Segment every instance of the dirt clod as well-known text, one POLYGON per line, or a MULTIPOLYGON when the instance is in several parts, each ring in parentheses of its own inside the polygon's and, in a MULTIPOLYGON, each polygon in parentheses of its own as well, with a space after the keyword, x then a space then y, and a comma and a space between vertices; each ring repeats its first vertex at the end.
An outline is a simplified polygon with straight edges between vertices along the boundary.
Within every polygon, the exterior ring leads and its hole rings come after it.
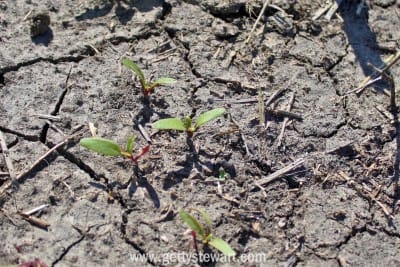
POLYGON ((32 16, 30 23, 30 34, 32 38, 45 34, 50 28, 50 18, 49 14, 45 12, 40 12, 42 13, 38 13, 32 16))

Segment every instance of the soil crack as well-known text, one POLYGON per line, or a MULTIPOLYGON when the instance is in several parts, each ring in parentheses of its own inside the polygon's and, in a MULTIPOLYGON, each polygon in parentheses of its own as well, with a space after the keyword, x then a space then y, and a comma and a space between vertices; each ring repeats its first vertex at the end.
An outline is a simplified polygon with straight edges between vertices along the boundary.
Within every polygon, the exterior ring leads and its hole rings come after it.
POLYGON ((132 210, 130 209, 126 209, 122 214, 121 218, 121 222, 120 231, 125 242, 126 243, 133 247, 136 250, 144 257, 146 258, 147 263, 151 264, 153 266, 157 266, 152 260, 147 257, 147 253, 146 250, 141 247, 135 242, 128 238, 127 234, 126 233, 126 226, 128 223, 128 216, 132 210))
POLYGON ((12 134, 22 138, 25 140, 33 142, 35 142, 39 141, 39 137, 35 135, 28 135, 17 131, 12 129, 10 129, 0 125, 0 131, 3 131, 1 132, 12 134))
POLYGON ((79 244, 87 235, 93 226, 94 227, 98 225, 93 225, 88 227, 87 230, 83 230, 79 228, 76 226, 72 225, 72 226, 81 236, 80 238, 68 246, 55 261, 52 262, 51 266, 53 267, 64 258, 67 253, 75 246, 79 244))
MULTIPOLYGON (((19 63, 16 65, 4 67, 5 68, 0 69, 0 75, 2 78, 3 82, 0 81, 1 83, 5 84, 4 78, 4 74, 8 73, 9 72, 18 71, 20 68, 29 66, 42 62, 47 62, 52 64, 56 64, 66 62, 78 62, 84 59, 88 56, 90 56, 94 55, 92 51, 91 53, 74 56, 70 55, 61 57, 59 58, 55 58, 55 59, 50 57, 48 58, 39 57, 31 60, 19 63)), ((85 50, 88 51, 90 50, 85 50)))

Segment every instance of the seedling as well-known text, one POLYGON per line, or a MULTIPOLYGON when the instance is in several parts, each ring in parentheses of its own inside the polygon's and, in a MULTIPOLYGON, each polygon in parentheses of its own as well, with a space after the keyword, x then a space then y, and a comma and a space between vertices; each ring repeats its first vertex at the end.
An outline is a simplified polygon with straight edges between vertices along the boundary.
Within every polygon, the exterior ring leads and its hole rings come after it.
POLYGON ((88 149, 103 155, 108 156, 121 156, 126 157, 132 160, 136 165, 139 158, 140 158, 149 151, 151 145, 148 145, 142 149, 142 150, 138 155, 134 156, 132 153, 135 143, 134 144, 135 136, 129 136, 126 142, 126 149, 123 148, 115 142, 111 140, 103 138, 97 137, 84 138, 80 140, 80 145, 88 149))
POLYGON ((194 239, 195 249, 197 253, 196 233, 200 237, 204 246, 211 246, 218 250, 227 256, 234 256, 236 255, 235 251, 231 248, 229 244, 220 238, 215 237, 211 232, 211 221, 207 213, 203 210, 191 208, 199 213, 206 224, 204 225, 199 222, 194 216, 188 213, 183 210, 180 210, 179 214, 181 218, 192 230, 192 235, 194 239))
POLYGON ((219 181, 224 182, 226 180, 227 176, 227 174, 223 167, 220 167, 219 172, 219 181))
POLYGON ((221 116, 227 111, 223 108, 218 108, 202 113, 197 119, 194 125, 192 123, 192 119, 187 115, 183 120, 178 118, 171 118, 163 119, 156 121, 153 125, 154 128, 162 130, 171 130, 186 131, 186 132, 190 138, 196 130, 204 124, 221 116))
POLYGON ((136 74, 139 79, 144 95, 147 96, 154 91, 155 88, 162 85, 166 85, 175 83, 176 81, 175 79, 167 77, 163 77, 156 80, 152 82, 145 79, 145 77, 142 71, 138 65, 132 61, 126 58, 122 60, 123 65, 124 65, 130 69, 136 74))

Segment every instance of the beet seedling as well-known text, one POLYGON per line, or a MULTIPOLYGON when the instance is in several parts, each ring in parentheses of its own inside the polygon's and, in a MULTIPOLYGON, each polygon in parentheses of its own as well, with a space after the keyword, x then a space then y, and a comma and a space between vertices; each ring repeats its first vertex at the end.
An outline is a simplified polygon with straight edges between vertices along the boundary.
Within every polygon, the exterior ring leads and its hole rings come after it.
POLYGON ((236 255, 235 251, 231 248, 229 244, 220 238, 215 237, 211 232, 211 220, 206 212, 199 209, 191 209, 198 212, 206 223, 205 225, 201 224, 194 216, 188 213, 183 210, 180 210, 179 214, 181 218, 192 230, 192 235, 194 239, 194 246, 197 253, 196 233, 200 237, 204 246, 211 246, 218 250, 227 256, 234 256, 236 255))
POLYGON ((152 124, 152 127, 161 130, 171 130, 186 131, 186 132, 190 138, 196 130, 204 124, 221 116, 227 111, 223 108, 218 108, 202 113, 197 119, 194 125, 192 123, 192 119, 187 115, 183 120, 178 118, 168 118, 159 120, 152 124))
POLYGON ((132 154, 133 149, 135 144, 134 142, 135 136, 130 136, 127 140, 125 149, 123 148, 115 142, 111 140, 103 138, 97 137, 84 138, 80 140, 80 145, 88 149, 103 155, 108 156, 122 156, 131 159, 136 165, 139 158, 140 158, 150 150, 150 145, 148 145, 142 149, 142 151, 136 156, 132 154))
POLYGON ((139 66, 132 61, 126 58, 122 60, 123 65, 127 67, 133 71, 137 76, 139 79, 144 95, 147 96, 154 91, 155 88, 162 85, 166 85, 175 83, 176 81, 175 79, 167 77, 163 77, 156 80, 154 82, 146 80, 144 75, 142 71, 139 66))

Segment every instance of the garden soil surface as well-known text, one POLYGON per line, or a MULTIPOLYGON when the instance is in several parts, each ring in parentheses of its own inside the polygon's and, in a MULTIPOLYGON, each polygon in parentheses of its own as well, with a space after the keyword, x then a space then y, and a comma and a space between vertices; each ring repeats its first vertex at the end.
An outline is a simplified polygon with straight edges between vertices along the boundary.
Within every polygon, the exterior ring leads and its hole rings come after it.
MULTIPOLYGON (((353 91, 374 69, 370 64, 380 68, 400 47, 400 2, 395 0, 366 1, 364 7, 357 1, 344 1, 329 20, 326 13, 316 16, 330 1, 271 1, 253 32, 251 31, 265 1, 225 0, 133 0, 129 1, 83 0, 76 1, 2 0, 0 6, 0 125, 3 143, 0 160, 0 266, 39 261, 51 266, 400 266, 400 192, 399 188, 400 134, 397 109, 390 108, 391 79, 381 79, 358 94, 353 91), (196 259, 192 235, 178 214, 179 210, 204 209, 212 219, 212 234, 227 241, 238 255, 229 261, 196 259), (79 138, 91 136, 89 124, 97 128, 97 135, 114 140, 122 145, 130 134, 136 135, 136 154, 148 143, 141 132, 146 132, 151 140, 151 150, 136 165, 126 159, 100 156, 79 146, 79 138), (195 119, 202 112, 218 107, 226 108, 226 114, 200 128, 191 139, 181 132, 155 130, 150 125, 161 118, 190 116, 195 119), (157 87, 149 99, 144 99, 139 83, 133 72, 121 65, 121 58, 130 58, 139 65, 149 80, 167 76, 178 80, 174 85, 157 87), (30 217, 22 214, 43 205, 42 209, 30 217), (191 263, 184 262, 182 257, 192 255, 191 263)), ((400 84, 400 66, 393 65, 389 72, 395 85, 400 84)), ((199 255, 216 255, 217 251, 198 242, 199 255)))

